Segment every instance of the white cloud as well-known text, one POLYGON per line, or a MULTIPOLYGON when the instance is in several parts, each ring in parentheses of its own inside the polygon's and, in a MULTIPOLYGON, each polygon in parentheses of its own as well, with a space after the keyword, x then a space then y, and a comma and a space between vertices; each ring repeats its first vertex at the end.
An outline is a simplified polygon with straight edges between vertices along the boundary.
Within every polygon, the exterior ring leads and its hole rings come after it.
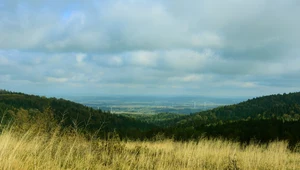
POLYGON ((198 82, 198 83, 203 80, 204 80, 204 76, 202 75, 191 74, 189 75, 185 75, 181 77, 176 76, 174 77, 170 77, 169 76, 168 81, 174 82, 178 82, 176 83, 181 82, 187 83, 194 82, 198 82))
POLYGON ((199 75, 187 75, 189 76, 185 76, 183 79, 184 82, 190 82, 203 80, 203 76, 199 75))
POLYGON ((64 83, 68 81, 68 78, 61 78, 51 77, 47 77, 47 81, 51 83, 64 83))
POLYGON ((87 57, 86 54, 84 54, 80 53, 82 54, 77 54, 76 56, 76 60, 78 64, 80 64, 84 63, 85 58, 87 57))
POLYGON ((252 88, 257 87, 256 83, 252 82, 244 82, 240 84, 242 87, 248 88, 252 88))
POLYGON ((165 54, 162 58, 166 65, 166 67, 171 67, 169 68, 176 69, 186 71, 197 71, 202 69, 211 59, 214 55, 210 50, 206 50, 203 52, 198 52, 191 50, 171 50, 173 51, 169 51, 165 52, 165 54))
POLYGON ((260 86, 255 82, 246 81, 236 80, 224 80, 226 81, 219 82, 215 85, 218 87, 227 86, 233 88, 240 88, 244 89, 251 88, 257 88, 260 86))
POLYGON ((201 48, 211 47, 220 48, 224 46, 222 41, 223 41, 221 37, 213 33, 208 32, 204 32, 196 35, 193 35, 191 39, 191 44, 195 46, 196 47, 203 47, 201 48))
POLYGON ((130 61, 130 63, 137 66, 152 67, 158 66, 157 65, 157 60, 159 56, 154 52, 143 51, 139 51, 137 52, 131 53, 130 57, 129 55, 130 61))
POLYGON ((120 1, 15 1, 3 0, 0 6, 0 75, 2 86, 7 88, 16 87, 12 86, 13 82, 20 82, 19 89, 39 88, 43 90, 47 87, 60 88, 62 92, 78 92, 97 91, 102 88, 102 92, 120 93, 132 87, 130 93, 138 93, 146 91, 150 93, 191 93, 196 92, 209 94, 215 86, 220 94, 246 93, 251 94, 275 91, 293 90, 300 85, 299 68, 300 25, 299 20, 299 2, 295 0, 288 1, 252 0, 239 1, 235 0, 224 1, 210 0, 180 0, 164 1, 160 0, 150 1, 145 0, 139 1, 126 0, 120 1), (61 87, 62 82, 66 88, 61 87))

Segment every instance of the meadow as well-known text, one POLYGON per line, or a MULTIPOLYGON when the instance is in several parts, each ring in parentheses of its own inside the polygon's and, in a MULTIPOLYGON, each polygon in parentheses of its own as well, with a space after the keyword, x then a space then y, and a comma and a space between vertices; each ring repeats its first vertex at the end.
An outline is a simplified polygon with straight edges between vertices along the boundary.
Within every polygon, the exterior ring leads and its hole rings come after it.
POLYGON ((237 169, 253 170, 258 169, 300 169, 300 153, 296 151, 292 151, 288 149, 288 143, 284 141, 277 141, 266 144, 258 145, 260 144, 241 145, 235 142, 218 139, 213 140, 201 139, 198 141, 178 142, 168 139, 158 138, 152 141, 121 141, 116 134, 112 134, 109 140, 98 139, 92 136, 88 138, 80 133, 73 130, 63 131, 58 127, 47 133, 39 128, 31 127, 26 130, 18 130, 13 125, 2 128, 0 136, 0 169, 12 169, 16 170, 37 169, 76 169, 80 170, 85 169, 156 169, 237 169))

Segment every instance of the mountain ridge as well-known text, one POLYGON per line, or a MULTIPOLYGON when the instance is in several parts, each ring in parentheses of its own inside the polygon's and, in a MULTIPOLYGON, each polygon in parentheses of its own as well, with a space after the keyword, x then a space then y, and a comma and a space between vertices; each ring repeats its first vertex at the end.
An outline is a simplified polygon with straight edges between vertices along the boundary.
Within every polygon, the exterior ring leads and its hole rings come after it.
POLYGON ((100 127, 102 133, 100 136, 104 137, 111 132, 115 132, 122 138, 127 138, 135 140, 154 139, 157 135, 176 140, 185 140, 198 139, 202 137, 213 138, 223 138, 248 143, 253 140, 264 142, 272 141, 277 139, 290 141, 292 145, 300 141, 300 106, 300 92, 296 92, 287 94, 277 94, 253 98, 238 104, 223 106, 210 110, 183 116, 179 116, 167 114, 162 114, 146 117, 112 114, 101 110, 96 110, 86 106, 70 101, 63 99, 49 98, 21 93, 11 92, 0 90, 0 115, 2 119, 1 123, 14 118, 12 116, 22 108, 30 115, 38 114, 46 111, 49 107, 53 111, 55 119, 59 121, 64 118, 63 127, 75 127, 74 122, 76 122, 79 128, 83 128, 89 133, 96 132, 100 127), (159 118, 155 121, 153 118, 159 118), (11 115, 6 113, 12 113, 11 115))

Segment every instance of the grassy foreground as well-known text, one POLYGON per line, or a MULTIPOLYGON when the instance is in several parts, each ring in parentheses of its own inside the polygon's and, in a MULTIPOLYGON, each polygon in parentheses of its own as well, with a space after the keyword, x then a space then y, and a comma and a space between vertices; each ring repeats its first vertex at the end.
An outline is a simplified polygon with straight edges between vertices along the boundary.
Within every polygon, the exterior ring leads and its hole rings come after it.
POLYGON ((251 144, 242 148, 238 143, 220 140, 209 140, 203 139, 198 142, 175 142, 170 140, 150 141, 145 142, 129 141, 120 141, 116 136, 107 141, 98 139, 88 140, 81 135, 74 133, 60 133, 59 129, 55 130, 50 134, 42 133, 30 129, 23 132, 15 132, 10 128, 5 128, 0 135, 0 169, 51 169, 55 170, 60 169, 138 169, 232 169, 300 169, 300 153, 288 151, 286 142, 274 142, 267 145, 259 145, 251 144))

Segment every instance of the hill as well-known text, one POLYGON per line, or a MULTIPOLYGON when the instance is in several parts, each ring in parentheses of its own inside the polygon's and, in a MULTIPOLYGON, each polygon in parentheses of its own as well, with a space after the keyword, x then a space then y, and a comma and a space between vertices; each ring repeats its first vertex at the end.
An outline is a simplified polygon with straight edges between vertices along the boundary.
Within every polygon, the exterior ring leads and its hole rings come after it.
MULTIPOLYGON (((290 146, 296 146, 296 143, 300 141, 300 105, 300 93, 281 94, 259 97, 252 99, 233 105, 219 107, 211 110, 189 115, 180 115, 164 113, 152 115, 118 115, 100 110, 96 110, 86 106, 63 99, 50 98, 5 91, 0 91, 0 108, 1 124, 8 124, 12 121, 27 123, 34 123, 40 121, 35 118, 38 115, 44 115, 45 122, 52 122, 52 118, 58 124, 64 128, 69 128, 78 129, 84 133, 92 134, 97 133, 99 137, 107 138, 112 132, 116 133, 121 139, 126 138, 136 140, 140 140, 164 138, 172 138, 176 140, 187 140, 203 138, 221 138, 235 140, 244 143, 250 143, 251 141, 266 142, 277 140, 285 140, 289 141, 290 146)), ((49 123, 46 127, 53 126, 49 123)))
POLYGON ((177 122, 181 120, 186 116, 185 114, 167 113, 149 114, 130 114, 126 113, 128 114, 120 114, 127 117, 133 118, 140 121, 148 123, 153 124, 159 127, 169 127, 173 125, 177 122))
MULTIPOLYGON (((287 169, 297 169, 299 165, 299 145, 294 144, 293 150, 287 141, 275 141, 264 144, 250 143, 245 145, 229 140, 215 139, 219 137, 230 139, 238 138, 242 142, 247 135, 256 135, 257 139, 266 142, 274 136, 280 139, 291 139, 286 137, 290 136, 299 141, 299 121, 294 118, 298 111, 294 109, 289 119, 285 119, 279 112, 273 116, 256 116, 249 118, 239 118, 238 114, 235 119, 227 119, 227 116, 210 116, 210 114, 231 107, 243 109, 245 105, 251 105, 252 101, 260 106, 259 98, 251 100, 232 106, 222 107, 206 112, 183 116, 165 113, 145 117, 137 115, 136 119, 113 114, 94 109, 63 99, 49 98, 4 91, 0 91, 0 113, 1 117, 0 130, 0 144, 1 148, 0 169, 135 169, 287 169), (168 126, 168 128, 160 128, 137 120, 141 119, 155 123, 160 126, 168 126), (93 133, 100 128, 101 136, 89 137, 86 133, 93 133), (208 119, 198 119, 201 123, 197 126, 195 118, 206 115, 208 119), (149 138, 145 141, 133 140, 124 140, 124 136, 136 139, 149 138), (201 136, 213 139, 191 140, 201 136), (275 133, 277 128, 282 129, 284 133, 280 134, 275 133), (164 137, 187 141, 181 142, 166 139, 164 137), (206 121, 206 124, 201 121, 206 121)), ((294 101, 291 108, 297 107, 294 101)), ((263 113, 269 111, 262 108, 263 113)), ((295 94, 288 94, 293 98, 295 94)), ((264 99, 269 99, 268 95, 264 99)), ((279 95, 278 100, 282 99, 279 95)))
POLYGON ((231 121, 253 119, 272 119, 270 118, 283 119, 288 121, 293 120, 299 120, 300 116, 300 93, 281 94, 273 95, 254 98, 237 104, 219 107, 211 110, 206 111, 193 114, 189 116, 177 123, 184 124, 189 124, 191 123, 196 124, 200 124, 215 123, 215 121, 231 121))
POLYGON ((238 104, 219 107, 211 110, 189 115, 176 122, 173 126, 163 130, 167 136, 172 136, 180 140, 203 137, 220 137, 229 139, 233 139, 248 143, 252 140, 256 140, 262 142, 266 142, 277 139, 288 140, 293 144, 297 143, 300 139, 300 134, 298 133, 300 129, 300 93, 281 94, 259 97, 242 102, 238 104))
POLYGON ((52 114, 54 119, 62 125, 62 127, 71 127, 80 129, 90 133, 96 132, 100 130, 103 136, 109 132, 115 131, 125 137, 136 138, 142 133, 148 129, 155 127, 154 125, 139 121, 132 118, 127 117, 120 115, 115 115, 108 112, 105 112, 100 109, 96 110, 86 106, 70 101, 63 99, 41 97, 39 96, 13 92, 2 90, 0 92, 0 116, 2 119, 1 123, 7 123, 12 120, 17 118, 19 113, 19 117, 26 115, 28 116, 28 121, 34 119, 34 116, 42 114, 49 114, 45 116, 49 116, 52 114))

